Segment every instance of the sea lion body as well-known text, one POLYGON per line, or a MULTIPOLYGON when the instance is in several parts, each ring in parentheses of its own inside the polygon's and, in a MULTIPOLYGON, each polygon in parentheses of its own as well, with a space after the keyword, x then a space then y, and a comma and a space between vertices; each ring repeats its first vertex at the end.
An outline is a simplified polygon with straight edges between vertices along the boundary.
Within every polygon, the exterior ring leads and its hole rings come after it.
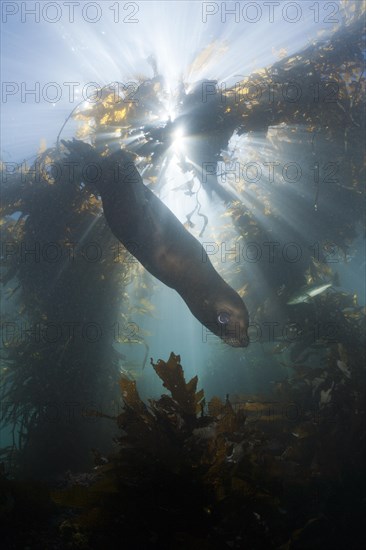
POLYGON ((165 204, 149 189, 145 186, 135 165, 127 153, 120 151, 109 157, 100 157, 101 176, 96 183, 102 201, 105 218, 112 232, 138 261, 155 277, 178 292, 196 318, 212 332, 234 347, 246 347, 249 342, 247 334, 248 322, 248 313, 244 303, 240 297, 221 277, 214 268, 201 244, 189 233, 165 204))

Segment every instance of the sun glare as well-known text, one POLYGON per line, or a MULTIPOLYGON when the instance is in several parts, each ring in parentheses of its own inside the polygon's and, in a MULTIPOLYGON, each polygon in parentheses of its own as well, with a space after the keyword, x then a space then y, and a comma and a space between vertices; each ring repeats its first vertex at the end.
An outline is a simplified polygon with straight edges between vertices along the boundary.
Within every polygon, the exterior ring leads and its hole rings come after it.
POLYGON ((182 150, 184 143, 184 132, 183 128, 179 128, 174 132, 173 137, 173 147, 175 151, 179 151, 182 150))

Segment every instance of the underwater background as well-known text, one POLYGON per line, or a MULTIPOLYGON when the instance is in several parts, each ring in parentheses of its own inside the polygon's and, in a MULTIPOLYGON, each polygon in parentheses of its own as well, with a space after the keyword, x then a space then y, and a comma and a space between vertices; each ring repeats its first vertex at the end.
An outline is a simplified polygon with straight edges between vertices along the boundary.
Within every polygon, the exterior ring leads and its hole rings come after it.
POLYGON ((362 548, 365 507, 365 213, 364 192, 365 2, 351 0, 328 2, 78 2, 2 2, 1 207, 1 368, 0 501, 1 547, 14 548, 248 549, 362 548), (249 347, 232 348, 200 324, 177 293, 147 272, 114 236, 104 218, 101 201, 87 174, 65 170, 66 140, 85 141, 106 158, 123 148, 132 154, 144 182, 203 246, 218 273, 240 296, 249 308, 249 347))

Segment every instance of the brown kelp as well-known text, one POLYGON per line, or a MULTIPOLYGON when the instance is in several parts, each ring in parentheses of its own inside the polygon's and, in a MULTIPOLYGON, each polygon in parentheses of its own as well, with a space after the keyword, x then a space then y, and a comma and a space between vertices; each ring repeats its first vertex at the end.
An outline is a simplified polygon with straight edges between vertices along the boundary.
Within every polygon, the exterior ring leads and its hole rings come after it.
MULTIPOLYGON (((348 541, 354 549, 360 547, 362 500, 365 488, 361 468, 365 453, 363 424, 364 406, 361 387, 362 367, 338 344, 322 369, 294 369, 294 377, 280 385, 276 397, 254 401, 249 395, 235 403, 215 397, 205 404, 203 390, 197 391, 197 377, 185 383, 179 356, 172 354, 167 362, 161 360, 151 364, 170 394, 145 404, 140 398, 134 381, 123 379, 119 382, 125 407, 114 419, 119 428, 118 451, 107 457, 96 454, 96 466, 89 478, 75 477, 65 489, 52 492, 53 501, 67 509, 74 509, 74 513, 59 524, 59 531, 70 548, 77 548, 78 540, 82 540, 85 548, 117 548, 122 538, 128 548, 273 548, 292 549, 307 548, 310 540, 313 547, 342 548, 348 541)), ((98 416, 102 413, 89 411, 98 416)))
POLYGON ((22 450, 21 457, 23 468, 40 475, 55 473, 86 463, 90 446, 90 436, 95 437, 96 429, 104 441, 110 439, 101 426, 94 426, 85 420, 84 410, 92 403, 110 407, 116 397, 119 357, 112 344, 123 339, 123 329, 128 319, 120 305, 126 297, 124 291, 131 265, 111 234, 106 231, 100 213, 100 203, 84 189, 80 180, 71 180, 64 171, 58 178, 51 174, 50 168, 58 157, 57 150, 48 150, 30 167, 21 166, 15 173, 3 179, 1 204, 4 221, 2 226, 3 254, 2 279, 10 298, 8 310, 3 319, 3 358, 2 387, 3 421, 12 427, 16 447, 22 450))

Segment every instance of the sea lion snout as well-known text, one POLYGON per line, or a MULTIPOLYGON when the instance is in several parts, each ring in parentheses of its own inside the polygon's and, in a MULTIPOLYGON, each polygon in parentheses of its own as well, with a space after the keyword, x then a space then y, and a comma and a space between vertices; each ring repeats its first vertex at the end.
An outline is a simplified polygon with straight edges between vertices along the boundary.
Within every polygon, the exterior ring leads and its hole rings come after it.
POLYGON ((246 347, 249 345, 250 341, 248 336, 246 327, 242 328, 238 323, 235 328, 231 327, 225 331, 222 330, 219 335, 224 342, 229 345, 233 347, 246 347))

